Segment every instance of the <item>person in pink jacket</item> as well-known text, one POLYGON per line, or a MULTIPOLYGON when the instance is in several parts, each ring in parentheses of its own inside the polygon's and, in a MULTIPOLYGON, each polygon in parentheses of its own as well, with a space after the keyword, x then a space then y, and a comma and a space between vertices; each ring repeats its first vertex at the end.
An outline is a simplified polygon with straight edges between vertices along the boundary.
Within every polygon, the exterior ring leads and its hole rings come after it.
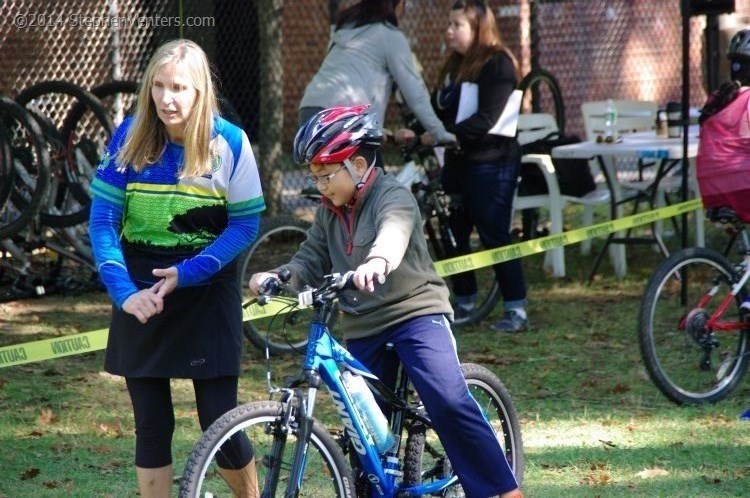
MULTIPOLYGON (((731 207, 741 219, 750 222, 750 85, 750 29, 743 29, 734 35, 729 45, 728 56, 731 67, 731 81, 724 84, 709 96, 700 116, 700 136, 696 167, 697 178, 703 202, 705 208, 725 206, 731 207)), ((742 306, 750 310, 750 302, 746 301, 742 306)))
MULTIPOLYGON (((728 48, 728 55, 731 71, 731 82, 726 83, 710 95, 702 110, 699 120, 700 126, 700 136, 696 167, 697 177, 704 208, 730 206, 745 223, 750 221, 750 29, 744 29, 733 35, 728 48)), ((740 308, 750 313, 750 297, 746 297, 740 308)), ((740 415, 740 420, 750 420, 750 407, 740 415)))

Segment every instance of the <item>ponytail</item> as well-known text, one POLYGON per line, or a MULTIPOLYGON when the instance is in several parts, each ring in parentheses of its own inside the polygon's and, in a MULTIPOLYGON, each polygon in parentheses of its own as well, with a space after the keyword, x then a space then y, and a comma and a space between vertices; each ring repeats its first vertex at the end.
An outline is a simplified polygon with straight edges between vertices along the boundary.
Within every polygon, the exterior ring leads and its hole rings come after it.
POLYGON ((702 109, 699 119, 699 124, 701 124, 712 116, 718 113, 738 97, 741 84, 739 81, 731 81, 723 84, 709 96, 706 103, 702 109))

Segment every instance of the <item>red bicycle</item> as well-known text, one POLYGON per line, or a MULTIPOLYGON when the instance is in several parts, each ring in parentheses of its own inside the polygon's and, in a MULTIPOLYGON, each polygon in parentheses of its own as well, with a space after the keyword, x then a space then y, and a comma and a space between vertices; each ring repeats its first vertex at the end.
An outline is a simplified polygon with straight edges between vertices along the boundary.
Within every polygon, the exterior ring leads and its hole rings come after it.
POLYGON ((639 339, 642 357, 651 379, 666 397, 678 404, 696 404, 716 402, 728 396, 738 385, 747 370, 750 352, 750 311, 740 308, 747 294, 746 284, 750 278, 750 240, 743 221, 729 207, 707 210, 707 218, 724 228, 732 238, 724 254, 705 248, 688 248, 674 254, 659 265, 649 281, 642 299, 638 324, 639 339), (743 259, 734 263, 726 256, 734 247, 743 259))

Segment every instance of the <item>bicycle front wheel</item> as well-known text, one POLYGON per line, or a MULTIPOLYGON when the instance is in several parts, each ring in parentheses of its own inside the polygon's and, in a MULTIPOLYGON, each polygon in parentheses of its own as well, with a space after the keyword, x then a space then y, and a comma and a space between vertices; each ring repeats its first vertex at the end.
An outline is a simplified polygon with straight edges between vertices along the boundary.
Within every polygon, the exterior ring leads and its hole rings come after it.
MULTIPOLYGON (((219 455, 233 461, 232 439, 243 432, 253 445, 259 485, 262 498, 282 497, 290 478, 289 473, 297 442, 298 429, 293 416, 290 422, 290 431, 285 431, 284 418, 284 404, 271 401, 262 401, 242 405, 228 412, 210 426, 190 453, 181 483, 179 496, 183 498, 224 497, 233 497, 231 488, 221 477, 217 462, 219 455)), ((351 474, 341 450, 322 425, 316 421, 313 426, 300 483, 299 497, 353 497, 351 474)))
MULTIPOLYGON (((477 364, 462 364, 461 368, 471 394, 482 410, 493 429, 519 485, 522 481, 524 463, 520 424, 516 411, 509 393, 500 380, 489 370, 477 364)), ((427 427, 420 423, 415 423, 408 428, 403 471, 403 481, 405 485, 424 484, 449 477, 454 473, 437 435, 431 427, 427 427)), ((464 493, 460 484, 456 484, 441 495, 447 497, 463 497, 464 493)))
POLYGON ((639 342, 644 363, 651 379, 662 393, 673 402, 680 404, 712 403, 723 399, 736 388, 748 366, 748 332, 739 308, 745 295, 745 289, 741 289, 728 308, 719 317, 718 323, 728 330, 711 329, 706 323, 716 312, 722 300, 729 295, 734 282, 735 269, 727 259, 713 250, 702 248, 691 248, 676 253, 661 263, 649 281, 642 300, 638 324, 639 342))
MULTIPOLYGON (((243 301, 247 301, 253 297, 248 288, 248 282, 253 274, 274 269, 289 262, 305 240, 310 223, 290 216, 278 216, 261 219, 260 234, 243 256, 240 267, 240 275, 243 292, 243 301)), ((312 313, 311 309, 299 309, 272 317, 244 321, 244 334, 251 343, 263 351, 267 346, 270 354, 284 354, 302 350, 306 347, 312 313)))

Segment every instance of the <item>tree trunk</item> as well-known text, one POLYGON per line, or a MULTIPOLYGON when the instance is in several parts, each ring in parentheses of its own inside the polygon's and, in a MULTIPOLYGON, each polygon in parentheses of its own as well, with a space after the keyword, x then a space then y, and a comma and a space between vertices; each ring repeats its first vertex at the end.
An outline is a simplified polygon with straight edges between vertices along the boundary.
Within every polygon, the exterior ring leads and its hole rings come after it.
POLYGON ((260 34, 260 59, 259 64, 260 84, 259 149, 259 169, 266 202, 269 214, 280 214, 282 207, 282 181, 283 177, 282 148, 283 110, 282 100, 284 75, 282 49, 282 19, 285 0, 258 0, 258 27, 260 34))

